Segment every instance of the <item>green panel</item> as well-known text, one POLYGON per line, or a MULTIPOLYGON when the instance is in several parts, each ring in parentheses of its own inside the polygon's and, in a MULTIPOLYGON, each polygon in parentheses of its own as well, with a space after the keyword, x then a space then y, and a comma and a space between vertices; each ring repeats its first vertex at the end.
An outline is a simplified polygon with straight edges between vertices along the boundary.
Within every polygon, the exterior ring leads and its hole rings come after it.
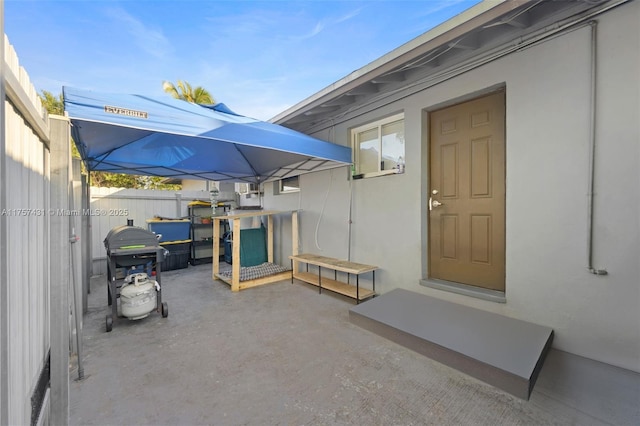
POLYGON ((264 225, 260 228, 246 229, 241 229, 240 234, 240 265, 243 267, 259 265, 267 261, 266 234, 264 225))

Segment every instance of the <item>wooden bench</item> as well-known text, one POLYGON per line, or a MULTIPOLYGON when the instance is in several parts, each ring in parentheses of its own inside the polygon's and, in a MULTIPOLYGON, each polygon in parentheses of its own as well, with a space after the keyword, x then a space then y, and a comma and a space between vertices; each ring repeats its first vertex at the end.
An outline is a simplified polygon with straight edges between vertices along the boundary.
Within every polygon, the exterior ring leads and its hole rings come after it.
POLYGON ((370 265, 362 264, 314 254, 296 254, 288 257, 291 261, 291 276, 292 284, 294 278, 311 284, 319 287, 319 293, 326 289, 355 299, 357 304, 361 301, 375 296, 375 271, 379 267, 370 265), (372 289, 361 289, 359 285, 359 275, 372 271, 372 289), (347 281, 349 281, 349 275, 353 273, 356 277, 356 286, 336 280, 338 271, 347 273, 347 281), (330 269, 334 271, 334 279, 330 279, 322 276, 322 268, 330 269), (307 263, 307 272, 300 272, 297 263, 297 262, 307 263), (313 265, 318 267, 318 275, 308 272, 308 265, 313 265))

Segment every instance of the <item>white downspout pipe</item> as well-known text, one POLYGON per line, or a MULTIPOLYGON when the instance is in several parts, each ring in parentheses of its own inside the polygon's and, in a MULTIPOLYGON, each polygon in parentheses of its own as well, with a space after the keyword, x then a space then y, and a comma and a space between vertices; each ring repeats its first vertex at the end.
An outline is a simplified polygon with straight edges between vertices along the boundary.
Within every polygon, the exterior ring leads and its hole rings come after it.
POLYGON ((596 108, 597 80, 597 21, 593 20, 588 23, 591 27, 591 68, 590 72, 591 76, 590 117, 589 154, 588 189, 587 196, 588 197, 587 220, 588 227, 587 232, 587 268, 589 272, 595 275, 608 275, 607 269, 596 269, 593 265, 593 241, 594 237, 593 222, 594 198, 594 180, 595 158, 596 134, 596 117, 597 119, 596 108))

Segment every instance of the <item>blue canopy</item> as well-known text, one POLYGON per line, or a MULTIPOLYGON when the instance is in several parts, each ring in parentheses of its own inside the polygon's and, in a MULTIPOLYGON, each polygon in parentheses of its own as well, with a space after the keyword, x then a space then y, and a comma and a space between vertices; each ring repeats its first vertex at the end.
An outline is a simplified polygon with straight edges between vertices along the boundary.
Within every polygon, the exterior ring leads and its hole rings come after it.
POLYGON ((223 104, 203 106, 168 97, 158 98, 129 94, 108 94, 63 87, 65 109, 71 121, 71 132, 82 158, 90 170, 185 179, 199 179, 258 183, 351 164, 351 149, 311 137, 285 127, 235 114, 223 104))

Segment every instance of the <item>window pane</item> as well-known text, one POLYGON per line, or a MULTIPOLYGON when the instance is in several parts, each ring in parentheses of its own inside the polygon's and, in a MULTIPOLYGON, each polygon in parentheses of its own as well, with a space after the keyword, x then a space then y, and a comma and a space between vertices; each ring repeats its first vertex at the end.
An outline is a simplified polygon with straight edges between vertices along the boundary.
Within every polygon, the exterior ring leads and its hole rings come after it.
POLYGON ((399 163, 404 161, 405 152, 404 135, 404 120, 400 120, 382 126, 382 160, 384 164, 384 170, 394 169, 397 168, 399 163))
POLYGON ((358 134, 358 164, 359 168, 358 172, 361 173, 377 172, 379 169, 379 149, 378 129, 375 128, 370 130, 365 131, 358 134))
POLYGON ((280 191, 283 192, 287 192, 298 191, 300 187, 299 184, 299 178, 300 177, 296 176, 295 177, 291 177, 282 179, 280 182, 281 182, 281 186, 280 191))

